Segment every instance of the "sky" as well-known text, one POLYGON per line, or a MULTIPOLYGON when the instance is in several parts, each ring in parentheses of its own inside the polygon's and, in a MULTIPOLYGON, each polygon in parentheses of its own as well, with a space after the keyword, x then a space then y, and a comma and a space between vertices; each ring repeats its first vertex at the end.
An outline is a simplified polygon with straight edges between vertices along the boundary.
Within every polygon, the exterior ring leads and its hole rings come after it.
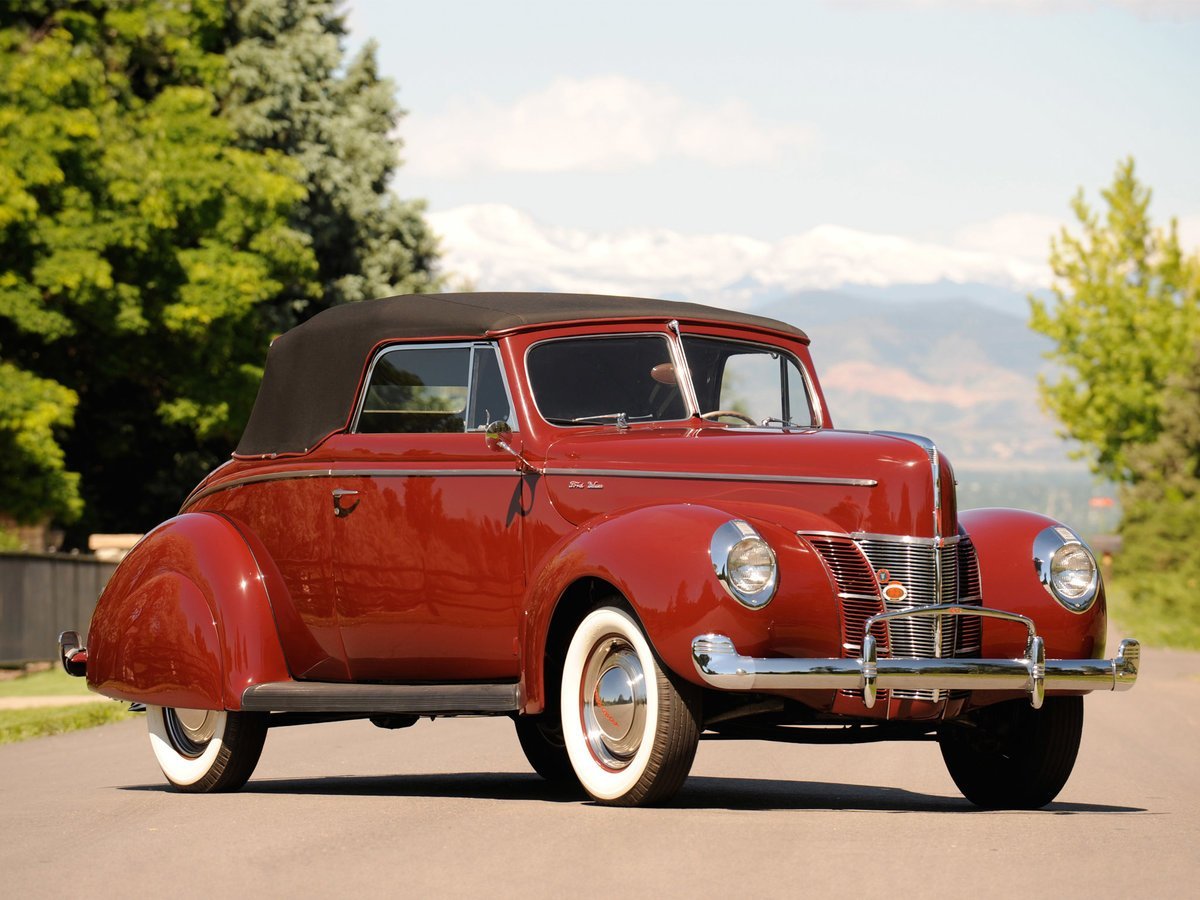
POLYGON ((1044 261, 1048 235, 1069 218, 1069 199, 1082 186, 1094 202, 1120 159, 1132 154, 1142 179, 1154 189, 1156 220, 1179 216, 1189 245, 1200 245, 1200 0, 841 0, 746 0, 736 3, 665 0, 398 3, 387 0, 349 0, 350 48, 373 39, 382 72, 395 80, 406 115, 399 128, 406 160, 393 185, 400 196, 425 198, 462 261, 463 246, 479 242, 475 224, 498 230, 515 217, 529 225, 526 250, 536 259, 537 243, 556 242, 556 251, 645 234, 666 234, 695 253, 712 252, 700 236, 720 235, 776 249, 795 236, 861 233, 1006 260, 1044 261))

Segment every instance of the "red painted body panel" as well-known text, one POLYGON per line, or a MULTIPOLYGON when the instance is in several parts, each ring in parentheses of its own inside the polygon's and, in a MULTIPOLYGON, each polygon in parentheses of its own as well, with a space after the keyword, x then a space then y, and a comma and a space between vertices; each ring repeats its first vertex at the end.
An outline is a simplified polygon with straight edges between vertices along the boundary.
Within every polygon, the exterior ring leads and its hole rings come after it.
MULTIPOLYGON (((978 551, 984 605, 1026 615, 1034 620, 1038 633, 1045 639, 1047 656, 1054 658, 1102 658, 1105 652, 1107 620, 1106 600, 1102 584, 1096 601, 1085 613, 1072 612, 1053 599, 1036 577, 1032 552, 1034 538, 1046 527, 1059 524, 1055 519, 1029 512, 1009 509, 979 509, 962 512, 960 519, 978 551)), ((1026 631, 1021 626, 984 619, 982 655, 991 658, 1013 658, 1025 654, 1026 631)))
MULTIPOLYGON (((279 638, 292 671, 297 677, 339 681, 350 678, 338 625, 331 545, 333 519, 329 485, 323 478, 301 477, 247 484, 203 498, 193 509, 222 513, 234 522, 245 538, 260 547, 277 583, 272 592, 279 638)), ((311 460, 303 459, 254 470, 256 474, 285 474, 311 470, 311 460)))
POLYGON ((116 698, 184 708, 239 709, 243 689, 256 682, 287 679, 288 673, 276 635, 267 591, 255 557, 231 523, 216 514, 185 514, 163 524, 146 536, 117 569, 97 604, 88 639, 88 684, 92 689, 116 698))
POLYGON ((932 471, 924 451, 912 443, 890 437, 831 431, 767 432, 722 425, 701 427, 639 426, 620 434, 609 428, 561 438, 551 445, 545 465, 555 471, 579 469, 580 475, 547 474, 545 487, 556 510, 569 522, 577 525, 596 515, 648 503, 714 500, 718 502, 758 502, 804 509, 826 520, 825 529, 933 536, 932 471), (765 479, 770 476, 850 479, 876 482, 875 486, 697 479, 686 476, 707 473, 726 473, 765 479), (622 477, 617 474, 587 475, 595 467, 611 472, 662 472, 664 477, 622 477), (601 489, 587 489, 587 482, 603 485, 601 489))
MULTIPOLYGON (((813 528, 830 524, 800 510, 745 503, 736 512, 700 504, 653 505, 595 519, 581 529, 563 528, 557 541, 541 555, 541 563, 532 574, 522 629, 523 688, 529 712, 541 710, 544 698, 542 665, 547 629, 565 590, 581 578, 599 578, 609 583, 633 605, 657 653, 672 670, 685 679, 702 684, 691 662, 691 639, 704 632, 726 633, 747 656, 839 656, 840 626, 836 606, 828 601, 833 589, 826 570, 811 549, 793 533, 795 528, 813 528), (716 577, 707 552, 713 533, 721 524, 738 517, 746 518, 773 544, 781 571, 777 595, 766 608, 752 611, 728 596, 716 577)), ((806 692, 808 702, 822 706, 831 698, 830 692, 806 692)))
POLYGON ((351 677, 356 680, 413 681, 474 681, 516 679, 519 670, 516 650, 517 612, 524 589, 519 508, 521 481, 510 458, 501 458, 487 448, 481 434, 401 435, 404 451, 397 454, 398 435, 337 436, 327 441, 324 450, 339 457, 327 486, 358 491, 355 512, 334 521, 333 549, 338 598, 337 613, 351 677), (371 475, 340 475, 353 459, 359 466, 369 458, 371 475))

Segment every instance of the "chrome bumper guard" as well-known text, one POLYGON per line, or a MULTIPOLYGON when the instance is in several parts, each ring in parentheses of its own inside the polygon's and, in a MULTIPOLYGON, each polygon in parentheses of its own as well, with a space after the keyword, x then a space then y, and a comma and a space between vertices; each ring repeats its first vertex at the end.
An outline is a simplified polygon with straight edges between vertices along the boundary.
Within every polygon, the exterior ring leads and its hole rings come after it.
POLYGON ((1122 640, 1114 659, 1045 659, 1045 645, 1032 620, 1016 613, 954 604, 941 604, 894 611, 873 616, 866 622, 861 658, 754 658, 739 655, 732 641, 724 635, 706 634, 692 639, 692 653, 696 670, 708 685, 725 690, 862 689, 865 706, 874 707, 878 689, 1025 690, 1034 708, 1041 708, 1046 690, 1130 690, 1137 678, 1141 649, 1137 640, 1122 640), (948 658, 878 658, 877 640, 869 633, 875 624, 901 618, 937 618, 935 628, 939 633, 945 616, 979 616, 1024 624, 1028 632, 1025 658, 1015 659, 948 658))

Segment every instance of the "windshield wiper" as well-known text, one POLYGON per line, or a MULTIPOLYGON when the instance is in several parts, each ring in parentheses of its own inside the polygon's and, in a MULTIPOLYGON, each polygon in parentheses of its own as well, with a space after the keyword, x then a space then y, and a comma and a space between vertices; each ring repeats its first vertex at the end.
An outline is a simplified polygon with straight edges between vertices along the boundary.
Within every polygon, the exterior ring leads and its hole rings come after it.
POLYGON ((615 420, 618 424, 629 419, 625 412, 617 412, 588 416, 582 416, 569 420, 574 423, 597 422, 609 420, 615 420))
MULTIPOLYGON (((626 427, 631 418, 624 412, 609 413, 571 418, 561 417, 546 417, 546 420, 552 424, 563 425, 613 422, 619 427, 626 427)), ((653 415, 647 415, 631 417, 633 421, 644 421, 653 419, 653 415)))

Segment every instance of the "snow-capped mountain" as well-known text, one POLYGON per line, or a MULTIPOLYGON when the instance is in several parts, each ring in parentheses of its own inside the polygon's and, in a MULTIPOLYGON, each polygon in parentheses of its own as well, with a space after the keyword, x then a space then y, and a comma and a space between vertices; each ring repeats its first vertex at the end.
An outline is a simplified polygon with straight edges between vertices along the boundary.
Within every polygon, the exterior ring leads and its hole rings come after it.
POLYGON ((442 236, 446 267, 482 289, 535 290, 623 294, 687 299, 740 308, 796 291, 837 289, 847 286, 885 288, 898 285, 983 284, 1012 294, 1045 287, 1050 275, 1044 263, 988 252, 969 250, 827 225, 772 242, 731 234, 686 234, 662 228, 631 228, 609 233, 544 225, 511 206, 482 203, 429 214, 430 223, 442 236))

